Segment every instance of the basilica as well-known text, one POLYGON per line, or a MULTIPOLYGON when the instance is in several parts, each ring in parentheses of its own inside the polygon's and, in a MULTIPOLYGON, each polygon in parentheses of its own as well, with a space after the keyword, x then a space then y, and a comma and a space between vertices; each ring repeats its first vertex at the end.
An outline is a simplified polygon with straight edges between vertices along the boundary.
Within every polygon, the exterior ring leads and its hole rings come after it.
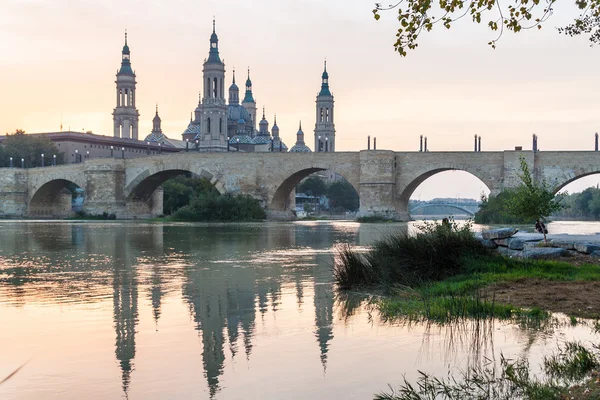
MULTIPOLYGON (((262 118, 257 122, 257 104, 254 98, 252 82, 248 68, 243 99, 240 102, 240 90, 236 83, 235 69, 232 73, 231 80, 226 99, 225 84, 225 65, 219 54, 219 41, 213 20, 213 29, 210 39, 210 48, 209 53, 203 64, 203 89, 199 96, 198 104, 190 117, 189 125, 182 134, 182 140, 168 138, 163 132, 157 106, 153 122, 153 129, 144 140, 149 143, 178 147, 182 149, 209 152, 239 151, 244 152, 311 152, 305 142, 300 122, 296 143, 290 148, 283 142, 275 116, 270 131, 263 107, 262 118)), ((113 113, 115 137, 138 139, 139 114, 135 104, 136 76, 131 66, 130 53, 126 35, 122 55, 121 67, 116 76, 117 94, 117 103, 113 113)), ((322 152, 335 152, 334 99, 329 87, 326 63, 322 78, 321 89, 316 98, 316 120, 314 132, 314 150, 322 152)))

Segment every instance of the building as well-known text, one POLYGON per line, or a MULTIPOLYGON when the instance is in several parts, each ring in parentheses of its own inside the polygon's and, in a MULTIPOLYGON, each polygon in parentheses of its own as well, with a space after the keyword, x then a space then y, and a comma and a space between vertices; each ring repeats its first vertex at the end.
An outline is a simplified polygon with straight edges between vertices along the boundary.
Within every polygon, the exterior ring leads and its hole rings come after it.
POLYGON ((114 128, 114 137, 138 140, 139 113, 135 106, 136 76, 131 67, 130 54, 130 50, 127 41, 127 33, 125 33, 125 43, 122 52, 122 58, 121 67, 116 75, 116 106, 113 112, 114 128))
MULTIPOLYGON (((55 143, 59 151, 64 154, 64 159, 65 163, 76 163, 95 158, 133 158, 151 155, 172 153, 182 151, 182 149, 174 146, 167 142, 162 143, 154 142, 147 142, 136 140, 119 138, 95 134, 88 132, 60 131, 62 132, 34 133, 28 135, 34 136, 45 136, 55 143)), ((0 144, 5 140, 6 136, 0 136, 0 144)), ((48 162, 50 162, 52 155, 47 155, 48 162)))
POLYGON ((322 84, 321 89, 316 98, 316 121, 314 133, 315 139, 315 151, 320 152, 331 152, 335 151, 335 136, 334 113, 334 99, 333 95, 330 91, 328 82, 329 76, 326 67, 326 60, 324 66, 324 71, 322 75, 322 84))

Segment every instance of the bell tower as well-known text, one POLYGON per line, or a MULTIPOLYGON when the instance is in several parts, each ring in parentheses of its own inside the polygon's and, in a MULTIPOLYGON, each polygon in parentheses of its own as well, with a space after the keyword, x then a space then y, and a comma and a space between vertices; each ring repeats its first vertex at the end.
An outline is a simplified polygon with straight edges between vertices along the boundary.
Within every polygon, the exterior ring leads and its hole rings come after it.
POLYGON ((210 47, 209 56, 204 63, 203 68, 203 82, 204 86, 202 104, 200 137, 199 146, 201 151, 227 151, 227 108, 225 94, 225 64, 220 60, 218 45, 218 37, 215 30, 215 22, 213 19, 213 32, 210 38, 210 47))
POLYGON ((138 139, 138 133, 139 113, 135 106, 136 98, 136 76, 131 67, 130 56, 130 50, 127 43, 127 33, 125 33, 125 44, 122 51, 122 60, 121 67, 116 76, 116 107, 113 112, 114 128, 114 137, 138 139))
POLYGON ((331 152, 335 151, 335 136, 334 113, 334 97, 330 91, 328 82, 329 76, 326 67, 326 60, 324 66, 324 71, 322 75, 322 87, 316 99, 316 123, 314 132, 315 140, 314 152, 331 152))

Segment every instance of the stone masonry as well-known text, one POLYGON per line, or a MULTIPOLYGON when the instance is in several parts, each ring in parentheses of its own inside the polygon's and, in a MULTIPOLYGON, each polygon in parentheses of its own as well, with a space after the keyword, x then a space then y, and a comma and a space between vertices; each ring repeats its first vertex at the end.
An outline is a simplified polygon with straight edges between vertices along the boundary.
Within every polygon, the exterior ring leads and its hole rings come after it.
POLYGON ((261 201, 271 218, 283 219, 292 217, 290 195, 300 180, 315 172, 325 170, 334 171, 347 179, 360 195, 360 216, 379 215, 400 220, 409 220, 408 201, 416 188, 428 178, 437 173, 450 170, 464 170, 479 178, 494 194, 506 187, 519 185, 520 157, 526 158, 537 180, 544 179, 558 190, 579 177, 600 172, 600 155, 596 152, 544 152, 518 151, 488 152, 396 152, 384 150, 366 150, 358 152, 271 153, 219 153, 187 152, 132 159, 91 159, 83 163, 32 169, 0 168, 0 216, 9 217, 39 216, 50 217, 62 217, 68 214, 65 188, 73 183, 85 191, 84 211, 94 214, 114 213, 120 218, 142 218, 160 215, 162 208, 162 183, 172 177, 185 172, 209 179, 221 193, 248 194, 261 201))

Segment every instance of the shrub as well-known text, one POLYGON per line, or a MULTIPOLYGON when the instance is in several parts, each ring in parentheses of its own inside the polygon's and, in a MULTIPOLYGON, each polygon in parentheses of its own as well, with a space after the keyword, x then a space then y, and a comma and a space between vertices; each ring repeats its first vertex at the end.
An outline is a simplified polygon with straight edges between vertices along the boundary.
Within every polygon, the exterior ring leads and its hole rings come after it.
POLYGON ((452 221, 447 224, 425 223, 418 227, 419 231, 416 235, 412 236, 404 232, 396 234, 375 243, 369 252, 363 256, 346 247, 338 248, 338 258, 334 266, 334 275, 337 282, 342 288, 348 288, 353 286, 382 284, 387 285, 403 285, 413 287, 429 281, 442 280, 451 276, 464 272, 463 258, 474 255, 487 254, 488 250, 474 236, 470 222, 461 227, 452 221))
POLYGON ((259 201, 247 195, 233 195, 229 194, 221 195, 217 193, 204 193, 194 197, 188 205, 181 208, 173 215, 173 219, 179 221, 243 221, 262 220, 266 218, 266 214, 259 201))

